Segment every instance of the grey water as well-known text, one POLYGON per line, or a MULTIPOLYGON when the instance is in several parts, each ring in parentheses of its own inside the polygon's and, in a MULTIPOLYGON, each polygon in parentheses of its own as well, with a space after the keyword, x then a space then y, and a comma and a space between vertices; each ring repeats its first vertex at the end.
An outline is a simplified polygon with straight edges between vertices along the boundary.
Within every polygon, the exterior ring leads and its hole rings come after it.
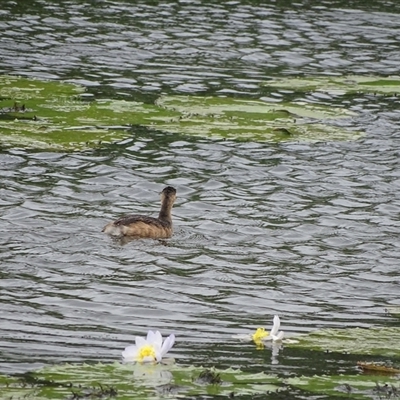
MULTIPOLYGON (((362 93, 343 97, 292 92, 288 95, 317 104, 336 104, 358 112, 357 128, 366 134, 357 141, 264 143, 214 140, 133 128, 129 140, 86 152, 53 152, 11 148, 0 150, 0 372, 21 372, 56 362, 119 361, 122 349, 150 329, 159 329, 164 335, 174 332, 178 339, 172 354, 180 363, 257 368, 284 374, 303 368, 303 372, 320 373, 329 370, 329 356, 314 366, 284 347, 272 363, 270 349, 256 350, 252 343, 239 343, 231 336, 263 326, 269 328, 274 314, 280 314, 283 329, 289 337, 327 327, 373 327, 398 325, 398 320, 385 313, 386 306, 400 306, 399 290, 400 238, 399 98, 362 93), (179 196, 173 210, 175 234, 169 241, 140 240, 121 245, 100 233, 105 223, 129 212, 156 216, 159 209, 159 193, 166 184, 176 187, 179 196)), ((79 83, 97 98, 119 98, 151 102, 161 94, 187 94, 284 99, 288 91, 268 91, 261 84, 271 77, 321 75, 398 75, 400 62, 400 5, 396 2, 350 1, 233 1, 216 3, 204 1, 42 1, 26 2, 3 0, 0 5, 0 73, 79 83)))

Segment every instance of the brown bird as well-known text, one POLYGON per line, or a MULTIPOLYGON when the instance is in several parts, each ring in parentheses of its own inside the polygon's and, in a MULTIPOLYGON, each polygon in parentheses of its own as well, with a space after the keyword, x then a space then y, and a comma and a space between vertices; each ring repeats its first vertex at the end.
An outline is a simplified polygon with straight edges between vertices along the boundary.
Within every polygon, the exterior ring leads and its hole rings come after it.
POLYGON ((112 236, 126 236, 132 238, 148 238, 159 239, 168 238, 172 236, 173 231, 171 213, 172 208, 176 198, 176 189, 170 186, 166 186, 161 193, 161 207, 158 218, 156 218, 140 215, 133 215, 125 216, 115 221, 109 223, 101 230, 104 232, 112 236))

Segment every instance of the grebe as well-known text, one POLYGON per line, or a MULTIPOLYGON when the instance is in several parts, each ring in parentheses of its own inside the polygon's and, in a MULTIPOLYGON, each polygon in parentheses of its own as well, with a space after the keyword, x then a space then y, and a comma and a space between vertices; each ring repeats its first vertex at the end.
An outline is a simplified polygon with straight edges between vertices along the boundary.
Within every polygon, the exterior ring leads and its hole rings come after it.
POLYGON ((146 238, 161 239, 171 237, 173 232, 172 225, 171 211, 176 198, 176 189, 170 186, 166 186, 161 193, 161 207, 158 218, 156 218, 140 215, 133 215, 125 216, 115 221, 109 223, 101 230, 104 232, 112 236, 127 236, 133 238, 146 238))

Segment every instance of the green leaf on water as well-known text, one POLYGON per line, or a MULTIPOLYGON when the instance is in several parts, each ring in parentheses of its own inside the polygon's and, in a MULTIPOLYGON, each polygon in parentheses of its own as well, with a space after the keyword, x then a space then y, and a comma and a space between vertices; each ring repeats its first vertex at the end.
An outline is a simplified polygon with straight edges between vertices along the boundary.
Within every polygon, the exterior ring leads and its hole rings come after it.
POLYGON ((395 95, 400 92, 400 76, 387 77, 367 76, 353 76, 341 76, 337 77, 329 76, 303 77, 285 77, 272 79, 263 83, 263 86, 270 88, 275 88, 289 90, 296 92, 324 92, 339 95, 349 93, 364 93, 390 95, 395 95))
POLYGON ((0 76, 0 142, 7 146, 14 146, 60 150, 74 150, 97 146, 102 143, 109 143, 119 141, 131 136, 128 125, 151 124, 156 119, 161 118, 160 111, 155 106, 132 101, 110 100, 84 101, 82 97, 84 90, 82 86, 55 81, 44 81, 7 76, 0 76))
POLYGON ((163 96, 156 100, 157 105, 166 109, 177 111, 186 116, 220 116, 235 117, 258 118, 265 122, 266 120, 273 121, 277 119, 283 119, 299 117, 304 117, 318 119, 339 118, 355 116, 355 113, 343 108, 335 107, 322 106, 304 102, 278 103, 268 103, 263 101, 226 97, 179 96, 163 96))
POLYGON ((286 383, 290 385, 306 391, 318 394, 319 396, 324 395, 333 398, 339 397, 361 399, 396 398, 400 392, 400 388, 398 379, 394 377, 386 376, 356 375, 345 375, 329 376, 323 375, 321 376, 313 376, 309 377, 305 376, 296 377, 287 379, 286 383), (391 397, 390 393, 395 393, 399 393, 391 397))
POLYGON ((206 369, 195 367, 186 367, 174 364, 165 365, 161 364, 100 364, 71 364, 57 365, 23 375, 19 378, 13 377, 0 376, 0 399, 18 398, 31 399, 64 399, 72 397, 74 393, 86 398, 104 398, 106 394, 117 393, 117 399, 130 399, 134 398, 149 399, 179 395, 183 396, 210 395, 219 395, 228 397, 230 393, 241 394, 249 394, 264 393, 277 390, 277 378, 263 374, 249 374, 236 369, 218 370, 212 370, 210 375, 219 375, 220 383, 212 383, 199 377, 206 369))
POLYGON ((324 329, 312 332, 306 335, 297 336, 295 341, 286 343, 288 347, 299 347, 312 350, 325 351, 365 355, 376 355, 390 357, 400 357, 400 327, 386 327, 382 328, 372 328, 368 329, 360 328, 336 329, 324 329))
POLYGON ((132 101, 108 99, 89 100, 84 88, 78 85, 54 81, 44 81, 8 76, 0 76, 0 143, 6 146, 61 150, 78 150, 120 141, 131 136, 130 126, 143 126, 149 129, 150 135, 152 130, 207 137, 226 138, 235 140, 276 141, 298 141, 355 140, 363 134, 331 124, 325 124, 326 120, 354 117, 354 113, 342 108, 323 106, 302 102, 272 104, 261 101, 222 97, 178 96, 161 96, 154 105, 132 101))
POLYGON ((400 318, 400 306, 389 306, 385 309, 388 314, 389 314, 393 317, 400 318))
POLYGON ((323 124, 324 120, 353 117, 354 113, 342 108, 319 106, 307 103, 284 103, 274 104, 261 101, 223 97, 179 96, 162 96, 155 103, 164 109, 181 113, 180 117, 170 121, 166 124, 158 123, 157 128, 164 131, 179 133, 187 135, 206 136, 231 139, 266 141, 298 141, 353 140, 363 135, 361 132, 352 131, 338 126, 323 124))

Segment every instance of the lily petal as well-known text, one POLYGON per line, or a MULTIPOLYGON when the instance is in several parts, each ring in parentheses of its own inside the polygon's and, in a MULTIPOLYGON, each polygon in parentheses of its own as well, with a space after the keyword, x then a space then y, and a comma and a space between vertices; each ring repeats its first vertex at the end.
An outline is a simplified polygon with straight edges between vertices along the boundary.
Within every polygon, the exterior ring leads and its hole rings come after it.
POLYGON ((273 335, 272 338, 274 342, 277 341, 281 341, 283 339, 284 335, 284 331, 280 331, 277 335, 273 335))
POLYGON ((137 336, 136 335, 135 342, 135 343, 138 349, 147 344, 147 340, 141 337, 137 336))
POLYGON ((155 357, 157 362, 161 362, 162 358, 162 356, 161 352, 157 351, 156 352, 155 357))
POLYGON ((251 341, 253 335, 251 334, 235 334, 231 336, 232 338, 237 339, 241 341, 251 341))
POLYGON ((272 336, 276 336, 279 330, 280 326, 280 319, 278 315, 275 315, 273 321, 273 326, 270 332, 271 337, 272 336))
POLYGON ((162 357, 166 355, 168 352, 173 346, 175 342, 175 336, 176 335, 172 334, 170 336, 166 338, 161 348, 161 350, 160 352, 162 357))
POLYGON ((165 354, 171 349, 174 344, 175 340, 175 335, 173 334, 166 338, 164 342, 160 331, 155 331, 149 330, 145 339, 139 336, 135 337, 135 345, 128 346, 122 352, 122 356, 125 361, 140 362, 153 362, 155 361, 160 362, 165 354))
POLYGON ((154 332, 151 330, 149 330, 147 334, 146 341, 149 343, 153 343, 155 332, 154 332))
POLYGON ((161 333, 158 331, 156 331, 154 335, 153 342, 153 344, 158 351, 160 351, 162 347, 163 341, 161 333))
POLYGON ((125 360, 130 361, 135 361, 137 357, 137 355, 138 349, 136 345, 131 345, 127 347, 122 352, 122 356, 125 360))
POLYGON ((154 362, 154 358, 151 356, 145 356, 142 361, 144 363, 152 363, 154 362))

